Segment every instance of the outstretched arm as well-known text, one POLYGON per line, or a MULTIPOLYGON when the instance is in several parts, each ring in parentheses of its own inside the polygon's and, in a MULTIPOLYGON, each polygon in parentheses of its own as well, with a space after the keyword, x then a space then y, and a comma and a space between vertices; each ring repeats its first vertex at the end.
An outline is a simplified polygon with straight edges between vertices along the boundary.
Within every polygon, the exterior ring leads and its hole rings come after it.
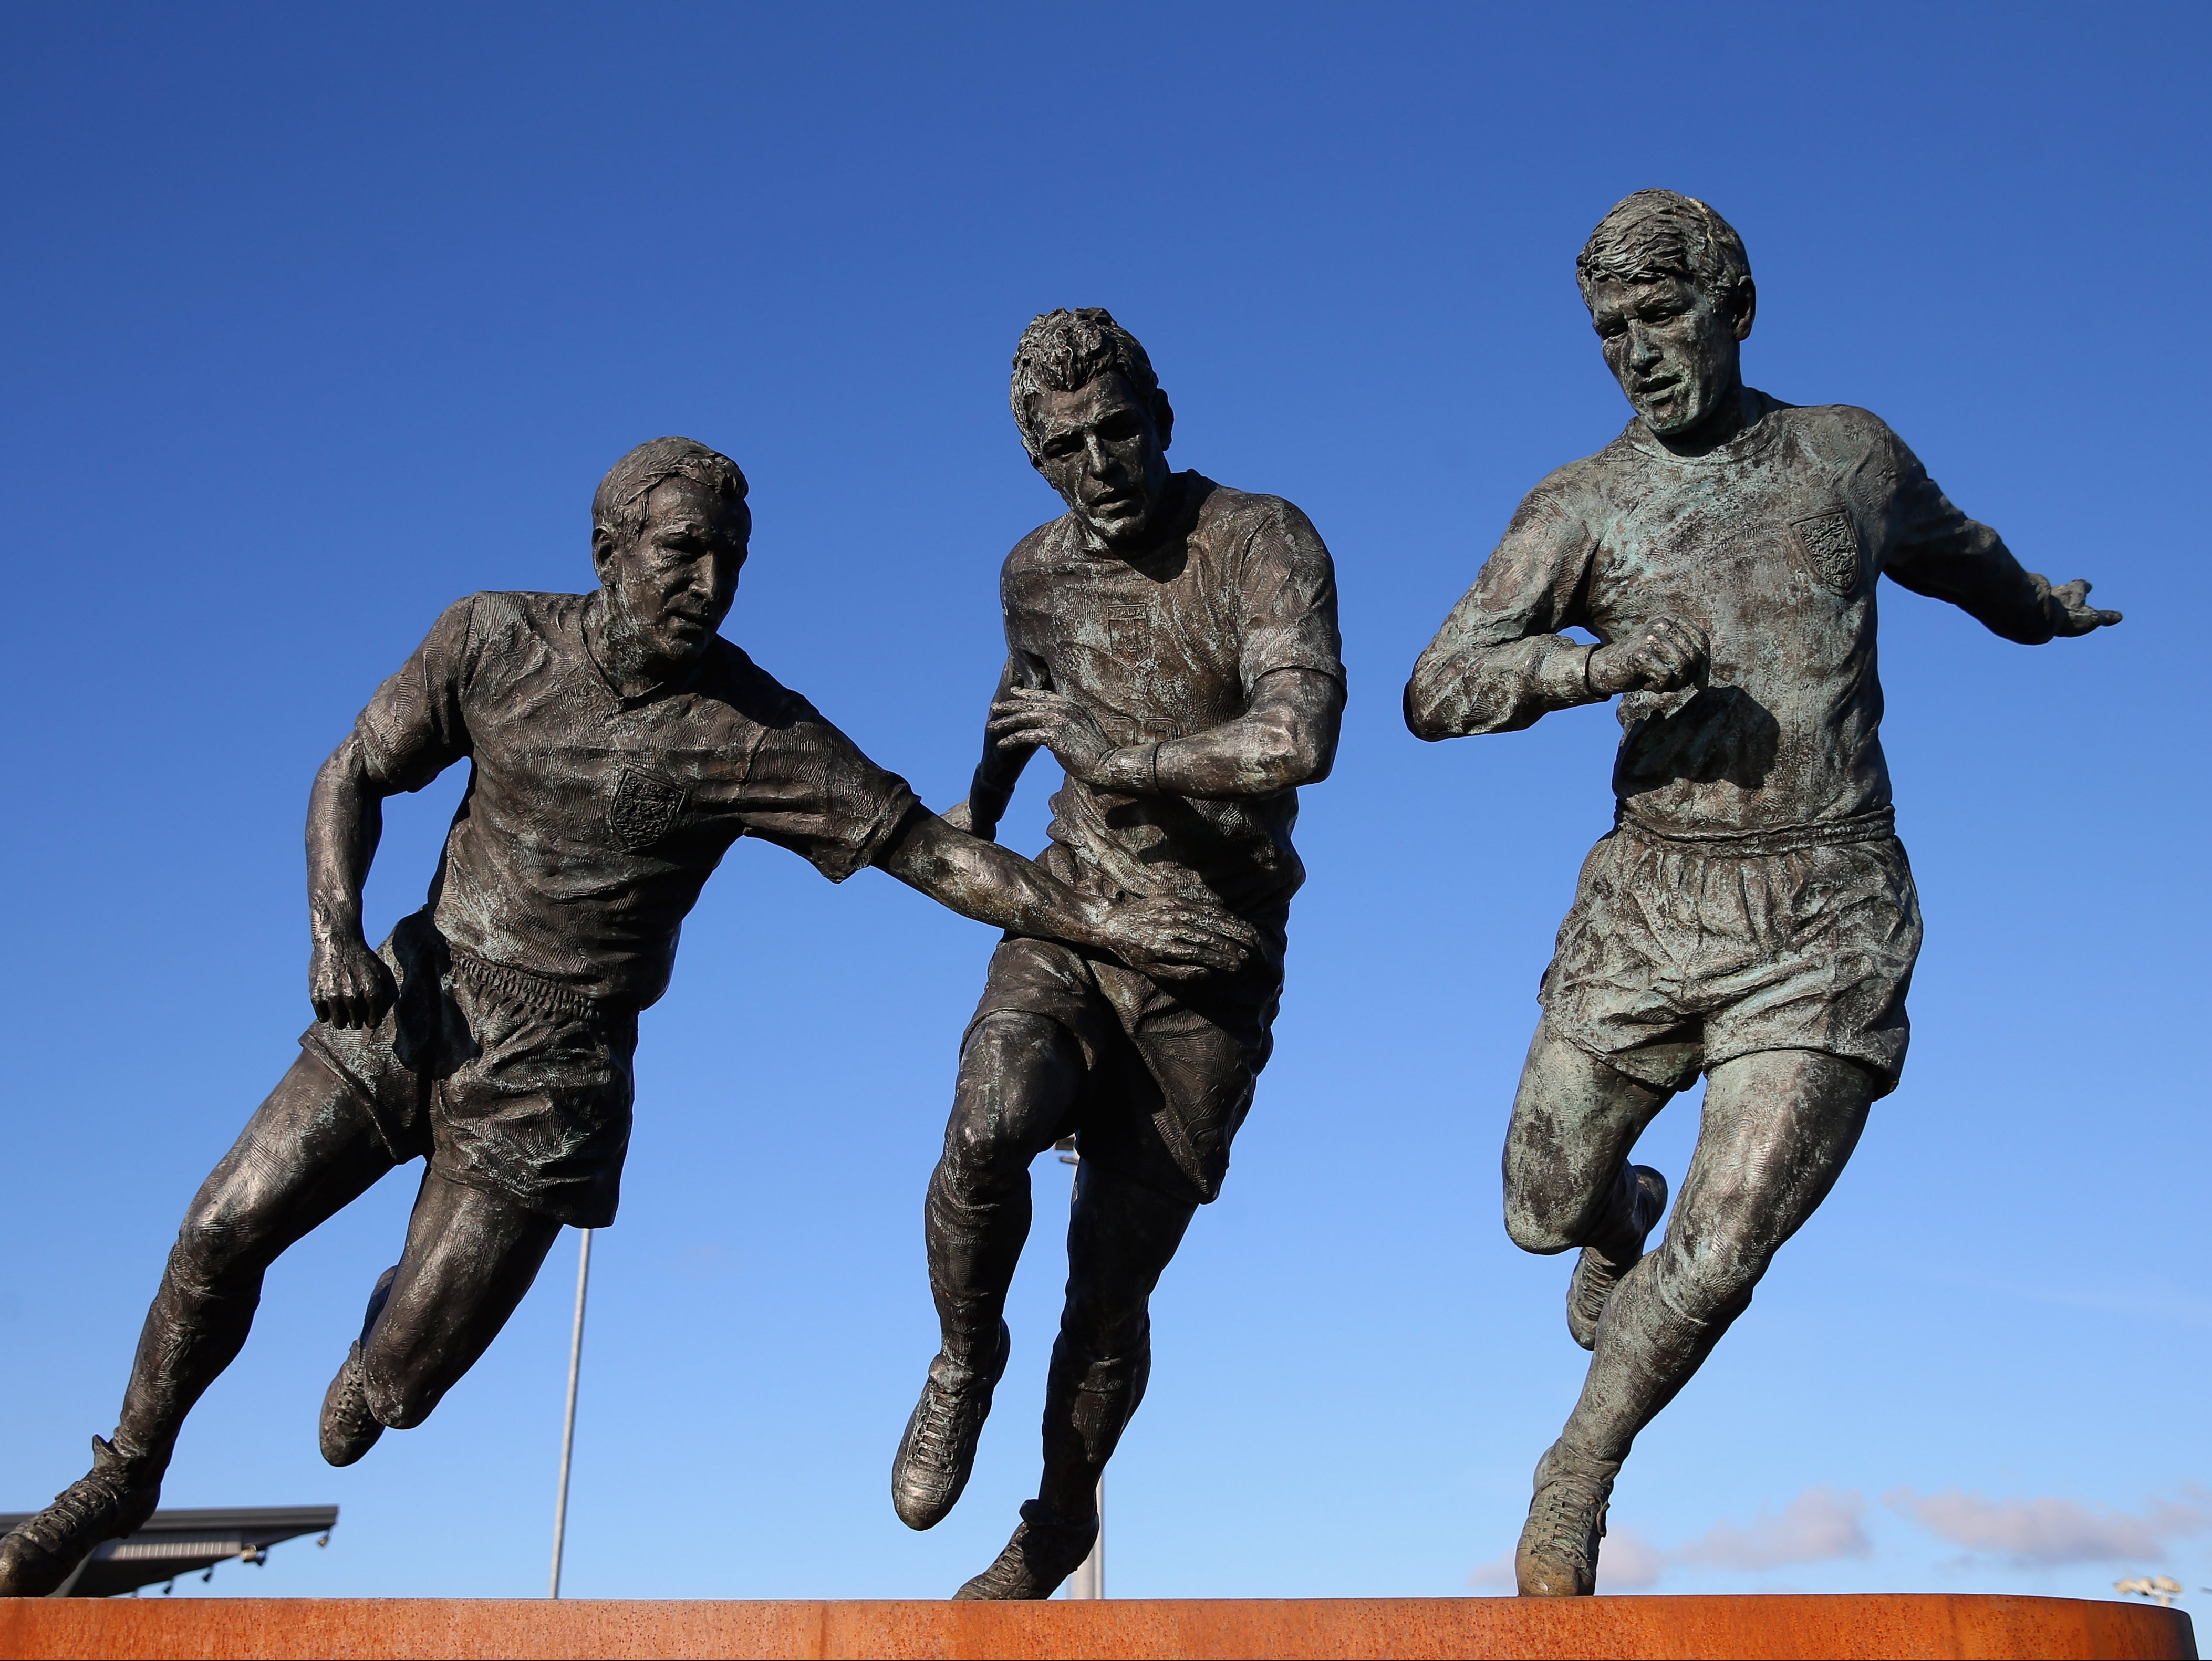
POLYGON ((1245 715, 1184 739, 1117 746, 1088 710, 1064 693, 1011 686, 994 705, 988 731, 997 744, 1025 757, 1039 746, 1050 748, 1072 776, 1099 788, 1130 794, 1169 794, 1197 798, 1230 798, 1263 795, 1324 779, 1334 763, 1344 693, 1337 680, 1314 669, 1277 668, 1260 678, 1245 715))
POLYGON ((1912 453, 1892 435, 1894 465, 1899 477, 1898 510, 1904 519, 1902 532, 1883 568, 1888 575, 1911 591, 1956 605, 2005 639, 2028 645, 2045 643, 2055 637, 2081 636, 2122 621, 2122 613, 2088 605, 2089 582, 2077 580, 2054 587, 2043 575, 2024 569, 1993 528, 1966 517, 1934 484, 1912 453))
POLYGON ((2091 606, 2087 599, 2092 585, 2083 579, 2053 587, 2042 574, 2024 570, 1993 530, 1959 514, 1962 524, 1956 535, 1917 545, 1890 561, 1887 573, 1908 589, 1959 605, 2000 636, 2026 645, 2043 644, 2056 637, 2075 637, 2123 621, 2123 612, 2091 606))
POLYGON ((307 839, 312 953, 309 993, 318 1019, 341 1028, 375 1026, 397 995, 390 971, 367 944, 362 928, 361 895, 381 835, 381 802, 393 790, 371 778, 358 733, 352 733, 331 755, 317 775, 309 804, 307 839))
POLYGON ((1133 968, 1170 976, 1237 968, 1257 938, 1246 924, 1224 913, 1170 899, 1114 903, 1074 891, 1018 855, 978 838, 917 806, 875 859, 878 867, 960 914, 1014 933, 1057 940, 1109 952, 1133 968))

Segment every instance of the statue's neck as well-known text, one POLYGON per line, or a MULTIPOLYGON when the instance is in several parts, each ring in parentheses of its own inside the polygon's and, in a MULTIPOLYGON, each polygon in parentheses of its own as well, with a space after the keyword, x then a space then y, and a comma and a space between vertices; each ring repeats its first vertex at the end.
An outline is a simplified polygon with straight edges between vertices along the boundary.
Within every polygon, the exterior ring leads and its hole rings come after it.
POLYGON ((680 666, 668 665, 647 650, 623 607, 603 587, 587 597, 581 622, 585 644, 610 685, 623 698, 642 697, 680 678, 680 666))

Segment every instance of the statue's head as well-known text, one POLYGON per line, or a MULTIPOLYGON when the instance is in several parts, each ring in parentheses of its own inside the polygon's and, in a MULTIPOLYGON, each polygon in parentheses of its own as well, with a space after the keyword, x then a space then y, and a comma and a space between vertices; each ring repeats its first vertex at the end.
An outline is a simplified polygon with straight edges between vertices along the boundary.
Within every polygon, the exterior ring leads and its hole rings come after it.
POLYGON ((1170 478, 1165 455, 1171 436, 1174 413, 1142 346, 1103 309, 1055 310, 1036 318, 1023 332, 1012 362, 1012 409, 1031 460, 1094 539, 1109 545, 1139 545, 1150 529, 1170 478))
POLYGON ((1743 244, 1735 230, 1706 204, 1668 190, 1639 190, 1614 205, 1593 231, 1577 260, 1577 277, 1608 363, 1635 411, 1655 434, 1686 435, 1732 400, 1741 387, 1740 344, 1752 331, 1756 296, 1743 244))
POLYGON ((592 556, 611 617, 647 660, 674 667, 705 652, 732 603, 751 526, 744 475, 730 459, 690 439, 664 436, 642 444, 624 455, 601 481, 592 504, 592 556))

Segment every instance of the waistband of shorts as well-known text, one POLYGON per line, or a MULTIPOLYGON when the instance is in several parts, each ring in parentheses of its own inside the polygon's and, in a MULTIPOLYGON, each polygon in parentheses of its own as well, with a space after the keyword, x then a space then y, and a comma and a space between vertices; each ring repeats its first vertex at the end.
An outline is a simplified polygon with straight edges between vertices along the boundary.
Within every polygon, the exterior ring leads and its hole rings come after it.
POLYGON ((482 989, 494 992, 542 1011, 581 1019, 606 1019, 623 1013, 617 1007, 526 970, 484 960, 448 943, 447 951, 453 970, 482 989))
POLYGON ((1616 827, 1650 844, 1691 849, 1722 857, 1774 855, 1815 847, 1880 841, 1895 835, 1894 806, 1886 806, 1842 819, 1745 832, 1717 831, 1682 834, 1660 830, 1617 810, 1616 827))

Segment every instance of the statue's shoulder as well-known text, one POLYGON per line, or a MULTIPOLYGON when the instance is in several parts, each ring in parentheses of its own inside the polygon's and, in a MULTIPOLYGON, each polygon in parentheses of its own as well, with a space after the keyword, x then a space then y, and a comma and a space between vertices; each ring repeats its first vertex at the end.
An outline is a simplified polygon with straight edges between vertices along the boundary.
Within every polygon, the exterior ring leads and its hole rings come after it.
POLYGON ((1775 422, 1808 448, 1822 454, 1840 458, 1866 453, 1870 449, 1894 445, 1898 441, 1893 430, 1878 415, 1863 408, 1850 405, 1793 405, 1767 398, 1770 409, 1764 418, 1775 422))
POLYGON ((1283 496, 1237 490, 1194 472, 1186 475, 1190 492, 1182 509, 1190 529, 1190 545, 1223 558, 1247 559, 1255 556, 1328 562, 1329 554, 1317 530, 1303 510, 1283 496))
POLYGON ((1631 439, 1633 423, 1601 449, 1565 464, 1540 478, 1523 496, 1519 516, 1543 508, 1581 517, 1601 509, 1607 502, 1625 491, 1637 492, 1644 457, 1631 439))
POLYGON ((1239 531, 1261 524, 1288 525, 1310 531, 1310 523, 1303 511, 1287 499, 1267 493, 1246 491, 1224 485, 1194 472, 1188 475, 1188 488, 1194 494, 1190 508, 1196 526, 1202 531, 1239 531))
POLYGON ((509 591, 481 591, 464 596, 447 606, 433 625, 425 647, 451 667, 470 673, 486 659, 510 660, 524 654, 534 660, 546 651, 557 651, 552 643, 565 634, 575 635, 575 615, 586 601, 584 595, 509 591), (533 643, 542 649, 533 654, 527 651, 533 643))
POLYGON ((1017 541, 1007 555, 1002 567, 1002 579, 1010 581, 1020 575, 1038 569, 1049 557, 1059 533, 1068 525, 1072 515, 1064 514, 1034 527, 1017 541))
POLYGON ((542 633, 572 620, 587 599, 583 594, 517 591, 483 591, 465 597, 448 609, 447 616, 465 615, 471 633, 484 638, 524 632, 542 633))

